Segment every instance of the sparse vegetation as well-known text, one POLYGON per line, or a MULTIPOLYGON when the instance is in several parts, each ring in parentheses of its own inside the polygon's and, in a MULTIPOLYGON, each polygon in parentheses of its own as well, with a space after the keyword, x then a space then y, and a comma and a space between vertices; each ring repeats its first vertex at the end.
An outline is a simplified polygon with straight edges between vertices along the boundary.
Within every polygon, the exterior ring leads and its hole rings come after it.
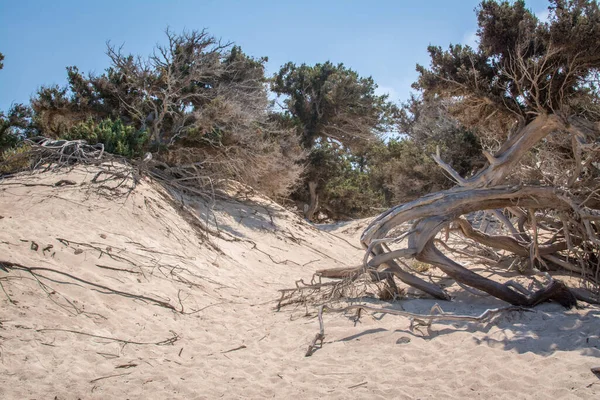
POLYGON ((86 121, 76 124, 63 135, 60 137, 69 140, 78 140, 82 139, 91 144, 103 143, 106 152, 131 158, 141 156, 148 143, 148 135, 146 131, 141 131, 137 130, 132 126, 125 126, 121 120, 114 121, 109 118, 96 122, 91 118, 86 121))
POLYGON ((283 127, 270 114, 264 71, 265 58, 255 59, 244 54, 239 46, 221 42, 204 31, 192 31, 179 34, 166 31, 167 45, 157 46, 153 54, 144 59, 125 52, 109 44, 107 52, 112 64, 103 75, 83 75, 75 65, 67 68, 68 83, 67 87, 43 86, 31 100, 31 107, 12 108, 8 117, 2 116, 1 149, 13 147, 24 137, 39 136, 64 139, 85 139, 91 144, 104 143, 105 151, 130 158, 138 158, 148 151, 154 152, 154 163, 161 163, 161 169, 175 175, 188 174, 192 169, 199 179, 183 180, 188 184, 212 187, 220 181, 232 179, 248 184, 272 197, 285 198, 293 188, 303 170, 300 160, 303 156, 294 131, 283 127), (20 115, 26 112, 30 118, 25 125, 20 115))
POLYGON ((200 178, 186 181, 206 187, 228 179, 241 181, 272 197, 295 202, 310 221, 335 220, 369 216, 395 203, 412 199, 437 189, 449 187, 451 183, 428 156, 439 145, 451 164, 466 174, 477 165, 472 149, 464 153, 465 147, 479 150, 475 139, 467 144, 456 132, 463 128, 445 110, 416 99, 401 107, 390 102, 386 95, 375 95, 376 84, 371 77, 362 77, 344 65, 327 62, 311 66, 288 63, 270 79, 264 75, 265 58, 251 58, 238 46, 218 40, 205 31, 192 31, 179 34, 166 31, 167 44, 157 46, 149 57, 141 58, 109 44, 106 50, 112 64, 102 75, 84 74, 74 65, 67 68, 67 86, 42 86, 27 105, 15 105, 6 115, 0 114, 0 152, 13 148, 26 137, 43 136, 56 139, 83 139, 91 144, 102 143, 107 152, 136 159, 152 151, 154 162, 163 163, 162 170, 176 175, 201 174, 200 178), (269 104, 267 87, 279 96, 277 108, 269 104), (445 126, 452 126, 453 132, 444 132, 445 126), (433 133, 427 129, 438 126, 433 133))
POLYGON ((273 76, 266 76, 267 59, 246 54, 240 47, 199 31, 172 32, 145 58, 108 43, 108 69, 86 74, 75 66, 67 67, 67 86, 41 86, 27 104, 13 104, 0 115, 0 250, 0 297, 4 301, 0 361, 16 370, 6 374, 9 398, 32 398, 65 395, 109 398, 125 394, 160 397, 295 397, 441 397, 456 389, 458 397, 492 397, 508 387, 510 397, 596 397, 599 368, 588 361, 600 354, 600 5, 594 0, 552 0, 543 21, 520 0, 483 0, 476 10, 478 45, 429 46, 430 64, 417 66, 416 90, 404 104, 396 104, 369 78, 342 64, 325 61, 313 64, 285 63, 273 76), (332 330, 324 327, 333 314, 343 314, 355 324, 344 329, 338 316, 332 330), (308 345, 305 356, 316 356, 301 364, 290 350, 308 345), (471 377, 461 385, 449 384, 457 377, 471 377), (501 350, 528 357, 502 357, 501 350), (366 311, 374 319, 360 321, 366 311))

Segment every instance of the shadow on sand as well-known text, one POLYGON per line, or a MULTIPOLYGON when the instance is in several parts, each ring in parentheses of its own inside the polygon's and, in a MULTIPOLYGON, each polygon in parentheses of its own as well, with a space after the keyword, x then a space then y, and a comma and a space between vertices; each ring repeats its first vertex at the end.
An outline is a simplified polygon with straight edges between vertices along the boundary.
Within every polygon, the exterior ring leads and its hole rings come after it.
MULTIPOLYGON (((435 340, 444 336, 465 332, 472 334, 472 339, 475 343, 509 351, 514 351, 520 354, 530 352, 538 355, 549 356, 559 351, 576 351, 585 356, 600 357, 600 309, 596 307, 589 307, 578 310, 566 310, 557 304, 547 303, 538 306, 530 311, 511 311, 500 314, 486 322, 464 322, 437 320, 433 322, 429 335, 426 328, 418 329, 400 329, 370 328, 335 341, 344 342, 351 341, 366 336, 386 332, 396 332, 428 340, 435 340)), ((450 314, 478 316, 489 308, 507 307, 507 304, 493 298, 475 299, 471 296, 460 296, 462 297, 449 302, 424 299, 385 303, 371 299, 361 299, 361 302, 425 315, 430 313, 431 309, 437 302, 445 312, 450 314)), ((398 317, 386 314, 373 314, 374 319, 381 321, 398 317)), ((354 318, 355 314, 350 312, 349 317, 354 318)))

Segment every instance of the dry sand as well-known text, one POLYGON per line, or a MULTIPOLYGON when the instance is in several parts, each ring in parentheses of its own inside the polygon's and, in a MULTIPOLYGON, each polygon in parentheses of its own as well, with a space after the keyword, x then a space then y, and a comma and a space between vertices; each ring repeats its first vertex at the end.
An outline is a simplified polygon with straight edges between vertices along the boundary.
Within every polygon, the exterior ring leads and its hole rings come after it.
MULTIPOLYGON (((316 269, 356 265, 362 257, 357 238, 365 221, 316 228, 272 202, 254 195, 246 205, 231 201, 215 201, 211 212, 199 201, 192 205, 199 219, 226 234, 222 237, 200 237, 178 204, 149 182, 143 182, 127 198, 107 199, 87 186, 95 171, 79 168, 66 174, 47 173, 10 179, 0 183, 0 260, 40 268, 37 280, 28 271, 0 271, 0 304, 0 399, 213 398, 511 398, 600 398, 600 380, 589 369, 600 364, 600 309, 592 307, 566 311, 553 304, 541 305, 535 312, 502 316, 493 324, 436 322, 431 337, 410 331, 408 319, 389 315, 376 319, 365 315, 356 326, 344 315, 325 314, 326 341, 312 357, 303 357, 319 326, 315 318, 304 316, 304 307, 273 311, 278 289, 293 286, 296 279, 309 278, 316 269), (77 185, 53 187, 59 179, 72 179, 77 185), (185 312, 176 313, 165 304, 185 312)), ((453 285, 454 301, 439 303, 446 312, 474 315, 504 304, 494 299, 474 297, 453 285)), ((436 301, 416 298, 385 305, 425 314, 436 301)))

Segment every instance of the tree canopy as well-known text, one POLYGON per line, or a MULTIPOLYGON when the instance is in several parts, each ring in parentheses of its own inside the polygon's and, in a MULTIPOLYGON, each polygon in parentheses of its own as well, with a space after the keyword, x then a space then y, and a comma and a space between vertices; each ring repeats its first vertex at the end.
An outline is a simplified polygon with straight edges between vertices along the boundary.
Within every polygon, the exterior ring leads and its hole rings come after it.
POLYGON ((53 138, 84 139, 91 143, 102 142, 107 150, 128 157, 139 157, 149 150, 157 153, 155 158, 172 167, 184 165, 200 169, 208 176, 203 181, 209 184, 225 179, 234 179, 254 186, 273 196, 288 196, 304 166, 297 161, 304 155, 292 130, 277 123, 270 113, 264 65, 266 58, 254 58, 246 55, 239 46, 222 42, 204 31, 188 31, 178 34, 166 30, 166 45, 157 45, 151 55, 145 58, 126 53, 109 43, 106 50, 112 64, 102 75, 82 74, 76 66, 67 67, 67 87, 45 86, 31 99, 32 119, 29 131, 53 138))
POLYGON ((297 66, 291 62, 284 65, 272 80, 271 90, 279 96, 284 96, 284 109, 292 118, 301 131, 302 143, 306 149, 312 148, 319 139, 332 139, 347 147, 357 146, 373 140, 383 133, 390 132, 394 129, 394 119, 397 109, 388 99, 388 95, 377 95, 375 91, 377 86, 371 77, 365 78, 341 64, 335 65, 329 62, 312 66, 304 64, 297 66))
POLYGON ((245 55, 240 48, 229 43, 223 43, 204 31, 194 31, 177 34, 167 30, 167 45, 158 45, 149 57, 145 58, 123 53, 121 49, 109 44, 107 52, 112 64, 104 74, 97 76, 91 75, 85 76, 74 66, 68 68, 68 88, 44 87, 32 101, 33 108, 40 117, 40 129, 49 134, 60 134, 69 129, 74 122, 80 122, 88 118, 120 118, 142 130, 147 130, 152 143, 159 145, 172 144, 176 139, 205 140, 227 129, 253 129, 252 125, 266 119, 267 94, 265 88, 264 63, 266 59, 254 59, 245 55))
POLYGON ((431 64, 429 68, 417 66, 420 76, 414 87, 422 91, 425 97, 454 98, 454 110, 468 126, 483 126, 496 131, 504 131, 515 120, 522 124, 530 122, 538 115, 571 112, 567 108, 580 108, 582 101, 593 108, 598 106, 589 103, 591 92, 597 94, 597 74, 600 63, 600 12, 596 1, 570 0, 552 0, 549 9, 549 22, 542 22, 526 7, 524 1, 500 2, 485 0, 477 9, 479 45, 477 49, 458 44, 452 45, 446 50, 436 46, 429 46, 431 64))
POLYGON ((359 215, 369 211, 370 206, 382 205, 376 199, 381 195, 367 183, 364 161, 358 171, 355 162, 368 147, 380 142, 384 133, 395 131, 398 108, 388 100, 388 95, 376 95, 377 86, 371 77, 365 78, 342 64, 325 63, 312 66, 304 64, 298 66, 290 62, 283 66, 271 81, 271 90, 283 99, 283 114, 280 118, 295 127, 304 148, 311 151, 305 176, 305 182, 295 193, 295 198, 310 205, 304 214, 311 220, 319 208, 319 201, 330 217, 359 215), (338 176, 331 175, 335 171, 339 172, 338 176), (372 201, 364 201, 370 196, 372 201))

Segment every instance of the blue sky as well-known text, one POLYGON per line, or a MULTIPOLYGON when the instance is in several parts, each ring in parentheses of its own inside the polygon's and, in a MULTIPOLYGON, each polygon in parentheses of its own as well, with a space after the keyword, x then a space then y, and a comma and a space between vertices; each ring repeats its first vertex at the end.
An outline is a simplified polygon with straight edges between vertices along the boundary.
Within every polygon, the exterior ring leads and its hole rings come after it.
MULTIPOLYGON (((85 72, 101 73, 109 64, 105 52, 107 39, 116 45, 124 44, 124 51, 147 56, 155 44, 164 42, 164 30, 168 26, 174 31, 206 28, 213 35, 240 45, 248 55, 269 57, 268 72, 272 74, 287 61, 312 64, 329 60, 335 63, 341 62, 364 76, 373 76, 381 92, 388 92, 394 100, 404 100, 409 97, 411 83, 416 79, 415 63, 429 64, 426 49, 429 44, 446 46, 450 43, 473 43, 477 20, 473 11, 480 1, 474 0, 412 0, 348 1, 336 0, 223 1, 201 0, 144 1, 32 0, 0 0, 0 50, 5 56, 4 69, 0 71, 0 110, 6 110, 14 102, 26 102, 41 84, 66 84, 66 66, 75 65, 85 72)), ((548 2, 540 0, 528 0, 528 7, 540 15, 544 15, 548 2)))

